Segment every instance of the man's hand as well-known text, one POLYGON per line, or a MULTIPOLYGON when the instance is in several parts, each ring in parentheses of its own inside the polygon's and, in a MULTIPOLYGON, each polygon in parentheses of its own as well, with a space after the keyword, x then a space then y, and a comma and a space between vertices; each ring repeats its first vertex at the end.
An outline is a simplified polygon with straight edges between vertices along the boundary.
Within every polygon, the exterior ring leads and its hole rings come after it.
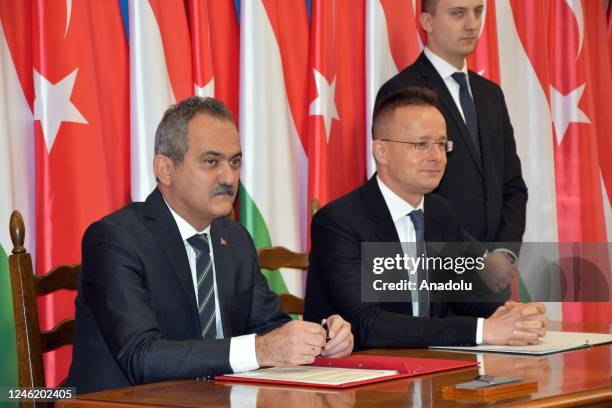
POLYGON ((546 334, 546 328, 548 324, 548 319, 545 314, 546 310, 542 303, 525 303, 507 302, 504 306, 500 306, 492 316, 484 320, 483 331, 483 339, 485 343, 495 345, 518 345, 540 344, 540 338, 546 334))
POLYGON ((256 336, 255 341, 256 355, 257 361, 260 366, 293 366, 312 363, 326 345, 326 333, 321 325, 309 322, 294 320, 262 336, 256 336))
POLYGON ((549 320, 546 314, 546 306, 540 302, 534 302, 524 303, 509 301, 504 304, 506 309, 510 310, 513 309, 518 310, 521 317, 521 320, 516 323, 515 327, 520 330, 537 333, 541 337, 546 336, 546 330, 549 324, 549 320))
POLYGON ((518 273, 517 267, 501 252, 489 252, 484 261, 485 267, 479 271, 479 275, 489 289, 494 293, 498 293, 510 285, 518 273))
POLYGON ((354 339, 351 330, 351 325, 340 316, 336 314, 327 318, 328 333, 329 339, 326 344, 321 353, 321 357, 327 357, 334 358, 347 356, 353 351, 354 339))

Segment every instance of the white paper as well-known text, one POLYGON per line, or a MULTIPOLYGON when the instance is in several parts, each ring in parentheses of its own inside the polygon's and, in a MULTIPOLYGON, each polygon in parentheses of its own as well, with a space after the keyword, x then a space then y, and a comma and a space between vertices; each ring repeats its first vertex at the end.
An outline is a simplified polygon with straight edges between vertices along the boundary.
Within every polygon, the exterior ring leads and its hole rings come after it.
POLYGON ((522 354, 527 354, 540 355, 570 350, 612 342, 612 334, 590 333, 566 332, 548 331, 546 336, 542 339, 542 343, 537 345, 519 346, 505 346, 481 345, 469 347, 436 346, 428 347, 432 349, 438 349, 479 352, 492 352, 522 354))
POLYGON ((312 384, 333 385, 340 385, 353 382, 369 380, 398 374, 396 370, 380 370, 358 369, 306 366, 300 366, 296 367, 276 368, 269 368, 236 374, 224 375, 230 377, 254 379, 299 382, 312 384))

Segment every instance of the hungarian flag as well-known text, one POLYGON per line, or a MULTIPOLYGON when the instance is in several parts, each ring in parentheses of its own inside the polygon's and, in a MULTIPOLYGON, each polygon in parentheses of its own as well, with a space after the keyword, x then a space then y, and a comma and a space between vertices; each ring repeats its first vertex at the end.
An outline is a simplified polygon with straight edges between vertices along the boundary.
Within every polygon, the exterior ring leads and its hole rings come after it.
POLYGON ((415 61, 419 54, 422 47, 419 42, 418 27, 419 23, 414 15, 420 15, 420 3, 415 6, 412 0, 366 0, 365 23, 365 106, 366 157, 367 177, 371 176, 375 171, 375 165, 371 150, 371 121, 375 99, 378 91, 385 82, 415 61))
POLYGON ((32 78, 30 45, 31 41, 31 5, 27 2, 0 2, 0 58, 2 65, 0 72, 0 190, 1 194, 0 203, 0 350, 2 350, 2 364, 0 364, 0 385, 18 387, 17 354, 10 279, 8 268, 8 258, 13 248, 9 233, 9 219, 13 210, 18 209, 24 217, 26 230, 25 237, 25 247, 30 251, 35 251, 35 224, 33 125, 33 116, 31 103, 34 88, 32 78))
MULTIPOLYGON (((129 199, 129 176, 128 55, 126 38, 118 2, 69 2, 57 0, 33 1, 31 15, 14 16, 5 20, 7 24, 29 24, 32 31, 29 46, 32 57, 13 62, 30 64, 16 69, 27 77, 33 78, 33 92, 25 85, 24 92, 33 113, 34 143, 36 166, 36 272, 42 274, 58 264, 80 263, 81 257, 80 244, 84 231, 90 223, 127 203, 129 199)), ((59 293, 39 298, 39 313, 41 329, 48 330, 63 319, 74 315, 74 293, 59 293)), ((56 385, 66 377, 71 357, 71 348, 65 347, 44 356, 45 376, 48 385, 56 385)), ((27 41, 26 37, 8 38, 9 49, 20 49, 20 41, 27 41)), ((29 84, 29 80, 21 78, 21 84, 29 84)))
MULTIPOLYGON (((257 248, 281 245, 295 251, 303 251, 305 247, 307 203, 307 161, 305 151, 308 82, 311 75, 308 71, 308 24, 306 7, 304 1, 268 0, 247 0, 242 2, 241 11, 240 116, 240 130, 243 159, 240 193, 240 221, 252 235, 257 248)), ((277 292, 290 292, 299 296, 303 295, 303 279, 292 271, 264 271, 271 289, 277 292)))
POLYGON ((194 94, 194 86, 191 55, 192 51, 186 10, 183 0, 130 0, 128 6, 129 10, 130 100, 131 130, 131 196, 134 201, 143 201, 156 186, 155 178, 152 169, 155 132, 165 110, 172 104, 194 94))
POLYGON ((165 110, 171 105, 192 95, 213 96, 225 102, 236 115, 238 103, 238 59, 239 37, 238 24, 232 0, 211 0, 159 0, 137 1, 129 1, 130 40, 131 136, 131 156, 132 200, 143 201, 156 186, 152 166, 155 132, 165 110))
POLYGON ((350 0, 315 0, 312 4, 312 13, 310 45, 310 90, 308 151, 309 165, 309 200, 316 199, 322 206, 365 182, 365 93, 363 87, 354 84, 365 84, 364 56, 365 34, 364 18, 365 2, 350 0))

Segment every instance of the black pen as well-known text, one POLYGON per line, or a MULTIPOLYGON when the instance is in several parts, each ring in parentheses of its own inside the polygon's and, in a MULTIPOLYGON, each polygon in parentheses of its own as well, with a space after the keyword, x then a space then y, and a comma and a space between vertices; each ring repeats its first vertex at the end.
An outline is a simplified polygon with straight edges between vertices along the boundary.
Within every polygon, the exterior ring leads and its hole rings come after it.
POLYGON ((329 328, 327 322, 327 321, 325 318, 321 320, 321 325, 324 329, 326 332, 326 341, 328 341, 330 340, 329 333, 329 328))

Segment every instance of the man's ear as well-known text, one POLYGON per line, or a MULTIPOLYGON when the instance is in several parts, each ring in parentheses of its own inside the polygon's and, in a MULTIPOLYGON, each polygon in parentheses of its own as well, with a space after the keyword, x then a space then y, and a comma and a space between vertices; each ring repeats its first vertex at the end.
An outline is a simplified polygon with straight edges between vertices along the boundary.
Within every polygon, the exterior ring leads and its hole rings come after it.
POLYGON ((172 178, 175 168, 173 161, 167 156, 161 154, 157 154, 154 158, 153 163, 154 172, 156 176, 157 182, 166 186, 171 186, 172 178))
POLYGON ((432 19, 432 15, 430 13, 426 12, 422 12, 419 17, 419 19, 421 26, 426 33, 431 33, 433 29, 432 25, 433 25, 432 19))
POLYGON ((387 158, 388 152, 385 143, 379 140, 373 140, 372 149, 374 157, 377 163, 383 164, 387 164, 388 160, 388 156, 387 158))

